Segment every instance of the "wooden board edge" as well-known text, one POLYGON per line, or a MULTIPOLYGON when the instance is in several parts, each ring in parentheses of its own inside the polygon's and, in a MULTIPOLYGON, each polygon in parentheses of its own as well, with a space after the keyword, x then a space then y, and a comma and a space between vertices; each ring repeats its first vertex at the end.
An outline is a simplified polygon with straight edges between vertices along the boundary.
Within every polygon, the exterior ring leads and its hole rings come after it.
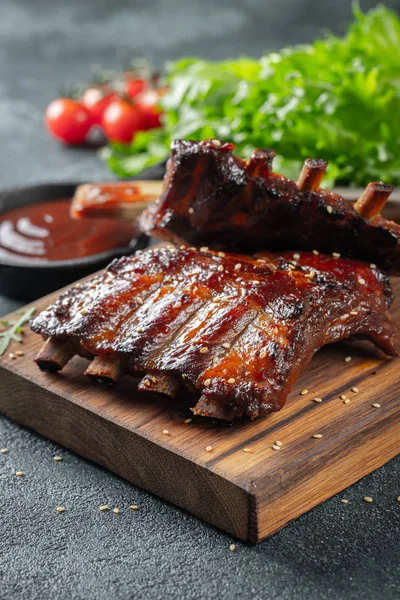
POLYGON ((188 511, 201 519, 241 540, 252 541, 249 536, 250 512, 253 506, 248 492, 229 480, 143 437, 137 432, 131 431, 63 398, 12 372, 0 365, 0 412, 12 420, 67 448, 138 486, 188 511))
POLYGON ((328 463, 316 473, 292 487, 283 494, 270 494, 269 490, 277 489, 276 482, 263 481, 263 487, 251 501, 255 504, 251 512, 256 516, 255 522, 249 522, 249 540, 255 543, 261 542, 281 529, 302 515, 336 495, 390 461, 400 453, 400 417, 390 413, 384 421, 378 422, 379 432, 372 426, 368 430, 362 429, 352 440, 359 450, 364 446, 365 460, 360 460, 359 452, 349 452, 346 456, 346 465, 343 464, 343 456, 338 452, 335 460, 328 463), (281 507, 286 507, 283 515, 281 507))

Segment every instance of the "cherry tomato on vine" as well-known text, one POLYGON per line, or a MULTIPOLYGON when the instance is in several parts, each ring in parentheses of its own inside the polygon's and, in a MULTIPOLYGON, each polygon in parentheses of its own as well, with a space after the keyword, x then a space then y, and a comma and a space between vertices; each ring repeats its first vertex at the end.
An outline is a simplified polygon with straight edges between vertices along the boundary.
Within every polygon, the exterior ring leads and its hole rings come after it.
POLYGON ((92 120, 89 112, 87 108, 76 101, 68 98, 60 98, 50 103, 46 110, 45 117, 46 125, 51 134, 60 140, 68 144, 78 144, 83 143, 92 124, 92 120))
POLYGON ((142 129, 142 124, 143 116, 141 110, 136 105, 121 98, 115 98, 109 105, 104 112, 101 123, 106 136, 111 140, 126 143, 131 142, 136 132, 142 129))
POLYGON ((92 118, 93 124, 100 124, 104 112, 107 107, 115 97, 113 93, 100 88, 101 87, 91 87, 86 89, 81 98, 81 102, 89 111, 92 118))
POLYGON ((161 93, 155 90, 147 90, 139 95, 136 99, 136 103, 142 114, 142 118, 141 129, 145 131, 154 128, 161 127, 161 119, 162 111, 157 106, 161 93))
POLYGON ((137 97, 142 92, 147 89, 148 84, 145 79, 128 79, 125 84, 126 88, 126 92, 128 96, 132 99, 137 97))

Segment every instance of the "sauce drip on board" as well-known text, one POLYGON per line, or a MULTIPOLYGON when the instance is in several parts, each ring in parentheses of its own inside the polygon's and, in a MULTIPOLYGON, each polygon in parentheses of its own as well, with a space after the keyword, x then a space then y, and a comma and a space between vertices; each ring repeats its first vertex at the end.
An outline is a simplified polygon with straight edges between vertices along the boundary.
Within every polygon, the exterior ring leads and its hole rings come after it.
POLYGON ((81 258, 86 256, 93 255, 115 248, 127 247, 136 235, 138 230, 135 223, 113 219, 98 218, 80 221, 76 221, 70 217, 71 198, 64 198, 36 204, 28 205, 8 211, 0 215, 0 258, 27 260, 46 262, 81 258))

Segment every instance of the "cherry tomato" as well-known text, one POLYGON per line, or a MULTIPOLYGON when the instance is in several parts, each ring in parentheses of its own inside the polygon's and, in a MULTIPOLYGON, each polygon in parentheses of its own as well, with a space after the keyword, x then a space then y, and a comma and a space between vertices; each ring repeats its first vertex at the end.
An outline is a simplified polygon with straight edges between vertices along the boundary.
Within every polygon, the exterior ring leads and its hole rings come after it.
POLYGON ((147 90, 139 95, 136 99, 136 103, 142 114, 142 118, 141 129, 145 131, 149 129, 161 127, 161 118, 162 111, 157 106, 161 92, 154 90, 147 90))
POLYGON ((137 97, 142 92, 147 89, 147 81, 144 79, 128 79, 126 82, 126 92, 128 96, 132 99, 137 97))
POLYGON ((74 100, 67 98, 59 98, 49 104, 46 110, 45 119, 46 125, 51 134, 63 142, 70 144, 78 144, 83 143, 92 124, 92 120, 89 112, 86 107, 74 100))
POLYGON ((100 124, 104 111, 114 98, 115 96, 114 94, 99 87, 93 87, 86 89, 81 98, 81 103, 88 109, 90 113, 92 118, 93 124, 100 124))
POLYGON ((143 118, 141 111, 137 106, 121 98, 115 98, 109 105, 104 112, 101 124, 106 135, 111 140, 126 143, 131 142, 136 132, 140 130, 143 118))

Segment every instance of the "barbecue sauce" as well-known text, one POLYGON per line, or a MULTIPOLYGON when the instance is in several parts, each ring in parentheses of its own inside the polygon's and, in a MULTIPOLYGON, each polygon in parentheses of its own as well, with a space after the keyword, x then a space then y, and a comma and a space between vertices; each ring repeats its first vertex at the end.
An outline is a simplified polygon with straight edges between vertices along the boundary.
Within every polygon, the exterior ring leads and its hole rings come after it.
POLYGON ((11 210, 0 215, 0 258, 46 262, 75 259, 97 254, 116 248, 127 247, 138 232, 136 224, 114 219, 95 218, 81 221, 73 220, 70 216, 71 199, 65 198, 25 206, 11 210))

